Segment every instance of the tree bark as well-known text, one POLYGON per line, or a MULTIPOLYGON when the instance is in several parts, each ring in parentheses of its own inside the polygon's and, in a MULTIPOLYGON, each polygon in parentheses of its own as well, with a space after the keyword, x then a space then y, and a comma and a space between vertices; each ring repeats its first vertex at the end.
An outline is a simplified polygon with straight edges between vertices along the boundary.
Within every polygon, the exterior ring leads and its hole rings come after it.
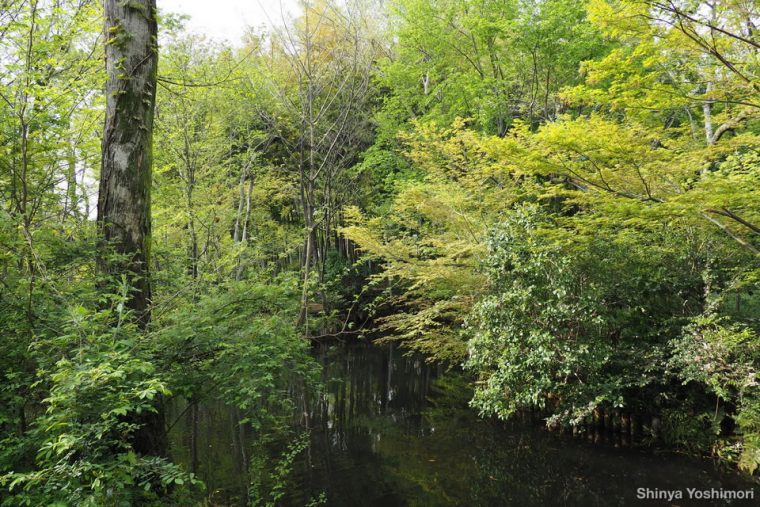
MULTIPOLYGON (((707 144, 711 145, 714 144, 714 135, 712 117, 712 107, 713 101, 708 98, 702 103, 704 122, 705 135, 707 144)), ((706 94, 709 95, 712 91, 712 83, 708 81, 707 85, 706 94)))
POLYGON ((106 67, 108 80, 106 86, 106 118, 103 142, 101 174, 98 201, 98 229, 103 245, 110 252, 101 252, 99 263, 100 270, 108 275, 127 275, 127 281, 132 289, 127 306, 132 309, 141 325, 145 326, 150 319, 151 288, 150 283, 150 201, 152 158, 152 137, 155 102, 157 62, 156 0, 105 0, 106 67), (118 255, 118 260, 113 260, 112 252, 118 255))
MULTIPOLYGON (((97 225, 102 248, 98 260, 99 271, 110 277, 125 276, 131 289, 126 306, 133 311, 140 326, 144 328, 149 323, 151 294, 150 270, 152 138, 155 104, 158 54, 157 41, 156 0, 104 0, 107 81, 106 86, 106 115, 102 151, 102 164, 98 200, 97 225)), ((163 401, 157 399, 154 412, 131 415, 131 420, 140 427, 133 436, 132 446, 139 454, 166 455, 168 446, 164 420, 163 401)))

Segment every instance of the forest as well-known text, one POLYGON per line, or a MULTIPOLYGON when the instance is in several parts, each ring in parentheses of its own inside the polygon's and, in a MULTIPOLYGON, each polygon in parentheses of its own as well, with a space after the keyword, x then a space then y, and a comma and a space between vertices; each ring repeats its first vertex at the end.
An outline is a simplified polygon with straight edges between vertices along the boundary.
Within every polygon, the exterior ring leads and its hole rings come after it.
MULTIPOLYGON (((297 11, 270 26, 250 27, 241 41, 225 42, 187 30, 188 16, 163 10, 155 0, 0 0, 0 506, 339 505, 326 485, 294 499, 300 463, 315 456, 314 413, 338 411, 324 367, 344 364, 314 352, 322 347, 390 347, 391 360, 442 379, 433 388, 462 390, 464 430, 523 422, 563 441, 600 431, 628 436, 647 452, 658 449, 705 460, 757 486, 760 457, 760 4, 752 0, 302 0, 297 11), (231 427, 244 462, 238 494, 211 484, 201 438, 209 407, 235 414, 231 427)), ((437 458, 403 465, 423 477, 398 505, 464 505, 462 497, 429 497, 437 458)), ((421 416, 440 433, 453 418, 437 407, 421 416)), ((374 451, 391 437, 367 421, 374 451)), ((469 490, 469 506, 494 504, 469 490)), ((343 395, 352 400, 358 385, 343 383, 343 395)))

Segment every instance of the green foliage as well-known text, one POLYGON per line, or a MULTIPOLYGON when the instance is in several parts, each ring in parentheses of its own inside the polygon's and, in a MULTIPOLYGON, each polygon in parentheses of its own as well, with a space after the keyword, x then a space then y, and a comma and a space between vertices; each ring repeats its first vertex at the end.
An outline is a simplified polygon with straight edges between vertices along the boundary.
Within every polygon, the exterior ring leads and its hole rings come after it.
MULTIPOLYGON (((744 441, 738 442, 741 450, 738 457, 730 457, 737 460, 740 467, 752 473, 760 466, 757 443, 760 436, 760 428, 758 424, 756 395, 758 383, 758 366, 760 362, 760 341, 755 330, 745 325, 730 322, 728 318, 711 315, 697 317, 693 323, 686 327, 683 336, 673 342, 674 353, 670 362, 684 384, 692 382, 703 386, 717 397, 720 403, 736 404, 736 421, 744 441)), ((730 447, 719 451, 727 454, 736 443, 730 441, 722 445, 730 447)), ((717 404, 712 420, 720 421, 717 404)))
POLYGON ((477 130, 503 135, 515 118, 524 118, 531 122, 553 119, 562 106, 556 94, 563 87, 578 82, 578 64, 602 53, 605 46, 598 32, 586 19, 585 2, 559 0, 545 1, 526 0, 462 1, 400 0, 392 4, 392 19, 396 24, 394 33, 398 40, 393 55, 382 68, 382 83, 394 92, 386 101, 386 110, 403 111, 405 117, 437 121, 446 126, 459 117, 472 117, 477 130))
POLYGON ((478 380, 473 405, 483 413, 507 417, 532 407, 542 410, 552 422, 580 424, 596 406, 663 415, 665 440, 670 444, 732 455, 750 470, 756 458, 754 405, 757 377, 757 263, 760 202, 758 198, 757 58, 742 22, 753 10, 742 3, 647 2, 594 0, 587 3, 468 2, 435 6, 425 1, 399 2, 396 7, 397 57, 384 67, 383 79, 392 92, 380 116, 380 146, 404 150, 404 175, 388 168, 398 185, 384 207, 351 212, 352 224, 343 230, 382 271, 372 281, 400 311, 381 318, 381 328, 436 358, 463 360, 478 380), (537 69, 548 69, 553 78, 544 85, 529 84, 537 69), (556 106, 537 114, 535 92, 556 106), (748 446, 744 452, 730 430, 736 422, 748 446), (507 64, 528 55, 537 66, 513 66, 507 64), (557 40, 572 40, 557 49, 557 40))
POLYGON ((757 86, 758 71, 756 47, 741 40, 744 31, 741 20, 750 15, 752 8, 739 2, 721 2, 713 4, 678 1, 665 3, 636 0, 591 0, 588 9, 590 21, 607 37, 615 42, 613 49, 604 57, 584 62, 582 68, 586 76, 586 84, 565 91, 566 98, 608 107, 656 124, 668 123, 702 139, 710 135, 699 132, 698 121, 706 103, 716 127, 721 123, 738 119, 737 126, 748 117, 757 114, 757 86))
POLYGON ((607 232, 601 237, 585 237, 572 230, 563 232, 554 221, 536 207, 529 206, 509 212, 506 221, 491 233, 486 269, 490 285, 490 294, 481 299, 473 312, 470 323, 473 334, 467 366, 482 378, 472 403, 482 412, 507 417, 519 410, 531 407, 546 409, 557 418, 578 423, 600 404, 616 407, 643 405, 650 388, 661 381, 666 340, 699 297, 702 280, 699 267, 686 265, 683 260, 697 252, 673 252, 667 247, 685 239, 663 231, 645 231, 659 236, 658 240, 636 235, 635 231, 607 232))
POLYGON ((755 392, 742 398, 740 402, 738 413, 736 418, 741 441, 733 445, 741 450, 738 463, 741 468, 750 473, 755 473, 760 467, 760 403, 755 388, 755 392))
MULTIPOLYGON (((40 370, 38 383, 49 385, 49 395, 44 401, 46 414, 35 421, 33 436, 39 443, 34 469, 28 472, 11 472, 2 478, 14 496, 5 503, 9 505, 131 505, 138 503, 149 505, 165 505, 173 503, 171 496, 181 494, 180 485, 201 485, 196 479, 165 459, 139 455, 132 450, 132 442, 140 426, 140 414, 155 410, 155 398, 170 394, 165 383, 157 374, 155 367, 145 356, 145 348, 134 325, 128 321, 124 308, 125 295, 113 298, 110 309, 93 313, 81 307, 74 308, 62 335, 35 345, 40 348, 54 347, 63 350, 63 357, 47 369, 40 370)), ((177 497, 178 506, 183 502, 177 497)))
POLYGON ((381 319, 381 329, 392 332, 391 338, 398 339, 438 360, 458 362, 465 356, 465 342, 460 331, 461 324, 481 291, 484 281, 477 267, 484 248, 483 240, 489 227, 515 198, 513 193, 514 185, 507 168, 499 164, 501 143, 466 130, 463 121, 458 121, 449 129, 441 129, 431 125, 419 125, 416 131, 404 137, 408 158, 422 178, 399 182, 397 193, 381 217, 368 217, 355 208, 347 210, 348 227, 342 228, 342 233, 357 244, 365 254, 365 262, 379 262, 383 269, 371 282, 381 294, 381 304, 394 304, 395 312, 381 319))
MULTIPOLYGON (((292 471, 295 460, 310 446, 310 433, 303 433, 295 438, 282 453, 277 462, 273 471, 267 474, 267 464, 260 461, 252 463, 252 475, 254 479, 250 487, 251 507, 274 507, 284 498, 289 484, 289 476, 292 471)), ((325 504, 326 499, 323 495, 307 504, 313 506, 325 504)))
POLYGON ((166 351, 159 360, 175 393, 195 402, 201 402, 205 399, 220 399, 228 404, 242 409, 255 429, 265 425, 267 417, 290 417, 291 400, 283 394, 291 382, 298 382, 310 384, 314 382, 315 366, 308 354, 308 342, 298 335, 294 327, 298 301, 294 278, 284 277, 279 283, 260 284, 233 282, 209 292, 198 300, 189 300, 164 317, 156 337, 166 351))
POLYGON ((675 353, 671 361, 672 366, 677 369, 684 382, 697 382, 706 386, 721 400, 729 401, 737 397, 741 398, 755 387, 757 382, 757 363, 760 358, 760 341, 754 330, 745 326, 727 323, 725 319, 714 316, 697 317, 692 325, 686 327, 684 336, 675 341, 673 346, 675 353))
POLYGON ((702 452, 715 446, 722 431, 721 422, 725 414, 721 411, 708 411, 696 412, 687 402, 675 408, 663 411, 662 431, 663 439, 666 444, 679 447, 697 453, 702 452))

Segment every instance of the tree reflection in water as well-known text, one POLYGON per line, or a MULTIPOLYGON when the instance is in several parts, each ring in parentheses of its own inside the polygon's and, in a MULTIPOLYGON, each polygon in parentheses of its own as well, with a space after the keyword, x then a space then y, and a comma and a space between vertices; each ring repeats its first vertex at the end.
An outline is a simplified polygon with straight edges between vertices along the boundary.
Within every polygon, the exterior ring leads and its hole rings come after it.
MULTIPOLYGON (((310 444, 294 463, 284 505, 302 505, 324 492, 330 506, 421 506, 616 506, 637 505, 636 488, 665 489, 708 488, 745 489, 752 486, 736 475, 715 470, 711 462, 670 454, 657 454, 638 448, 623 448, 615 438, 570 437, 552 434, 533 424, 509 423, 480 419, 468 405, 471 391, 462 373, 426 363, 420 356, 406 354, 390 345, 380 346, 363 343, 319 347, 314 353, 323 366, 324 392, 311 396, 303 392, 293 393, 298 401, 293 426, 311 431, 310 444)), ((222 489, 228 502, 244 502, 247 480, 243 439, 252 437, 250 430, 241 433, 235 429, 239 415, 233 410, 201 406, 199 474, 212 491, 222 489)), ((174 440, 184 442, 186 455, 188 437, 174 440)), ((648 500, 645 505, 669 505, 648 500)), ((176 432, 187 433, 187 423, 176 432)), ((690 505, 687 499, 678 505, 690 505)))

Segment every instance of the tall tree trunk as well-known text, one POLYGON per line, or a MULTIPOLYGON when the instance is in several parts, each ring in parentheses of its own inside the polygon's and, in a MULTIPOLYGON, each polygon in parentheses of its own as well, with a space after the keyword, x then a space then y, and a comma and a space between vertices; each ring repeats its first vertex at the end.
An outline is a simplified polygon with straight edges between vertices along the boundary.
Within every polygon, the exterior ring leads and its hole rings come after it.
POLYGON ((190 236, 189 252, 190 260, 190 274, 193 281, 197 280, 199 273, 199 254, 197 234, 195 224, 195 214, 193 196, 194 182, 189 182, 187 190, 188 225, 190 236))
POLYGON ((248 167, 247 165, 241 170, 238 188, 239 192, 237 213, 233 231, 233 240, 235 244, 239 243, 241 238, 242 223, 243 217, 243 211, 245 203, 245 182, 248 174, 248 167))
POLYGON ((301 326, 307 322, 308 314, 308 305, 309 293, 308 289, 311 272, 312 260, 316 246, 316 234, 314 220, 314 214, 309 195, 313 195, 313 182, 307 178, 306 188, 302 188, 302 198, 304 213, 305 230, 303 266, 303 281, 301 299, 301 307, 297 324, 301 326))
MULTIPOLYGON (((241 192, 241 200, 236 221, 235 230, 235 240, 236 246, 242 247, 237 259, 237 265, 234 272, 234 277, 237 282, 241 279, 246 267, 245 253, 245 249, 248 243, 248 238, 249 224, 251 219, 252 205, 252 195, 254 188, 254 174, 248 175, 248 186, 247 193, 241 192), (241 211, 243 200, 245 200, 245 213, 241 220, 241 211), (239 232, 241 222, 242 224, 242 233, 239 232)), ((241 190, 243 190, 243 181, 241 181, 241 190)))
MULTIPOLYGON (((106 95, 106 117, 103 141, 101 175, 99 189, 97 224, 103 247, 98 260, 99 269, 106 275, 125 275, 132 290, 127 303, 141 326, 145 327, 150 319, 151 286, 150 281, 150 201, 152 158, 152 137, 155 103, 158 50, 157 45, 156 0, 105 0, 106 68, 107 72, 106 95)), ((135 420, 141 427, 134 437, 133 447, 140 453, 161 455, 167 452, 167 441, 160 399, 155 412, 136 415, 135 420)))
POLYGON ((64 207, 62 221, 66 221, 70 216, 77 220, 80 215, 77 186, 76 154, 74 141, 72 140, 67 152, 66 167, 66 198, 64 203, 64 207))
POLYGON ((246 198, 246 202, 245 217, 243 223, 243 227, 241 241, 242 243, 246 244, 248 240, 248 233, 250 225, 251 216, 252 208, 252 195, 254 188, 254 178, 252 174, 249 178, 247 195, 246 198))
POLYGON ((708 97, 702 104, 704 120, 704 127, 707 144, 714 144, 714 135, 712 117, 712 107, 713 101, 709 97, 709 96, 712 91, 712 83, 708 81, 706 88, 706 94, 708 97))
POLYGON ((149 273, 150 213, 150 198, 152 155, 152 136, 155 102, 157 58, 156 0, 135 0, 128 2, 105 0, 105 32, 108 38, 106 46, 106 66, 108 78, 106 86, 106 119, 103 142, 102 165, 98 201, 98 224, 100 237, 107 246, 125 258, 117 261, 108 260, 108 256, 101 256, 99 267, 108 274, 127 274, 130 285, 134 290, 128 304, 143 325, 150 320, 149 304, 151 296, 149 273))

